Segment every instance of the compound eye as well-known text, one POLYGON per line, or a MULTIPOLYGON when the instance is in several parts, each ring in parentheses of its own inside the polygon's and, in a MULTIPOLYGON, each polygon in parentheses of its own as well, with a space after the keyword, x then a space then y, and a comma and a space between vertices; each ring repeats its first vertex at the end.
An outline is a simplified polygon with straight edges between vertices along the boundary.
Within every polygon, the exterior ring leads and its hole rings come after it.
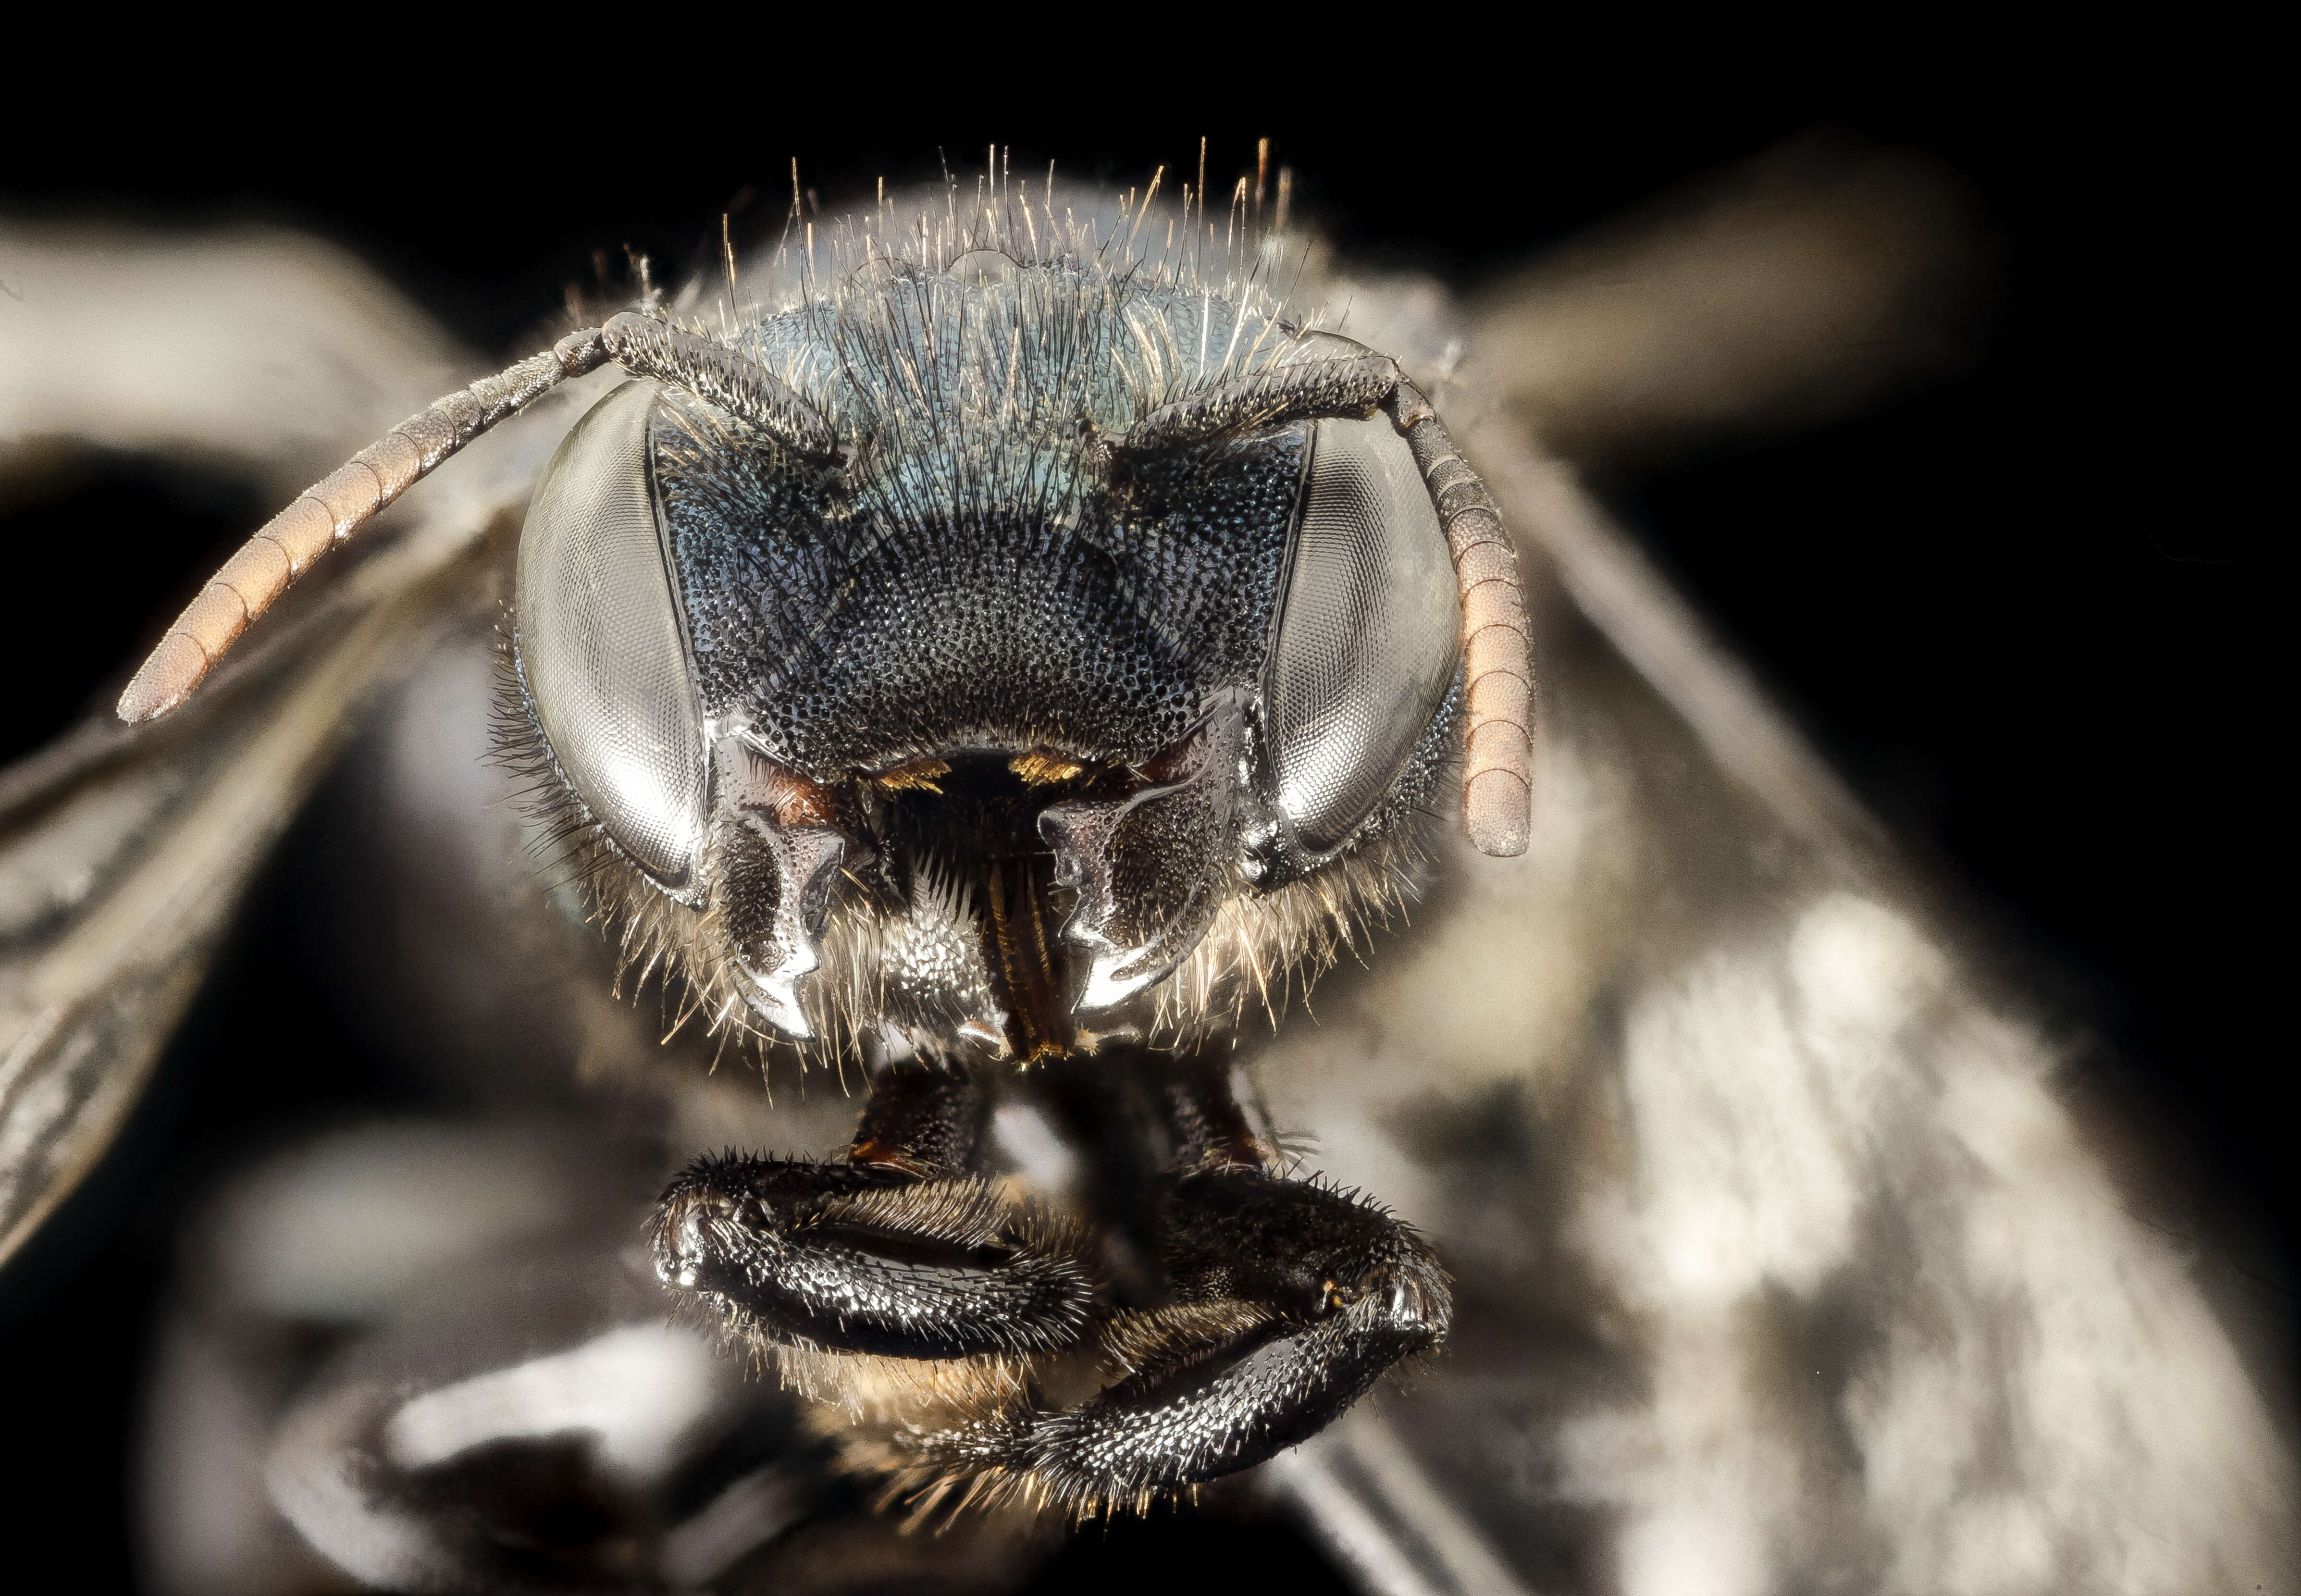
POLYGON ((1302 849, 1314 856, 1341 846, 1390 790, 1437 714, 1452 681, 1460 648, 1460 612, 1451 557, 1434 502, 1406 441, 1386 417, 1318 422, 1264 698, 1280 809, 1293 822, 1302 849))
POLYGON ((707 826, 707 772, 698 696, 666 552, 648 439, 657 393, 652 382, 630 382, 615 389, 582 416, 547 467, 529 508, 517 557, 515 648, 524 689, 559 769, 607 836, 662 887, 678 895, 693 881, 707 826))

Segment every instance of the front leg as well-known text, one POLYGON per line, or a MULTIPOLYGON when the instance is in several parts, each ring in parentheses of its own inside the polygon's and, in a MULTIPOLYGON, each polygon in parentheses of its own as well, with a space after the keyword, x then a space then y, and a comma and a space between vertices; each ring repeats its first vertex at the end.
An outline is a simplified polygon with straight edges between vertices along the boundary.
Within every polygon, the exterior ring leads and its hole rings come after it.
POLYGON ((1403 1358, 1440 1344, 1452 1317, 1448 1279, 1428 1246, 1377 1206, 1354 1195, 1272 1173, 1217 1074, 1187 1071, 1176 1076, 1166 1106, 1181 1166, 1162 1177, 1152 1192, 1151 1237, 1166 1275, 1166 1302, 1114 1315, 1100 1338, 1108 1384, 1073 1408, 1017 1404, 999 1415, 895 1438, 896 1490, 931 1507, 950 1487, 972 1477, 976 1492, 1053 1502, 1078 1515, 1147 1507, 1162 1495, 1255 1465, 1325 1428, 1403 1358))
POLYGON ((1100 1290, 1076 1236, 1042 1213, 1011 1202, 974 1167, 987 1105, 979 1085, 962 1073, 907 1065, 880 1074, 846 1161, 820 1163, 733 1156, 699 1159, 675 1179, 658 1204, 653 1242, 658 1275, 757 1347, 919 1359, 1024 1357, 1068 1347, 1086 1334, 1100 1290))
POLYGON ((1442 1342, 1452 1316, 1448 1280, 1435 1257, 1412 1232, 1371 1203, 1327 1189, 1251 1170, 1215 1170, 1178 1176, 1161 1203, 1176 1300, 1164 1308, 1120 1316, 1105 1338, 1125 1376, 1079 1408, 1050 1418, 1033 1442, 1032 1466, 1064 1500, 1138 1501, 1255 1465, 1318 1433, 1348 1408, 1397 1362, 1442 1342))

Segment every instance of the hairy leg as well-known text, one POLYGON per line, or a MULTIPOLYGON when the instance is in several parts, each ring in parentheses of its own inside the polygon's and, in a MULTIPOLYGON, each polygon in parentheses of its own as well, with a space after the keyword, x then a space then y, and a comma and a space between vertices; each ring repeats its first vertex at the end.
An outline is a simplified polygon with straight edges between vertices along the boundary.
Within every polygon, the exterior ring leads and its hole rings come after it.
POLYGON ((1161 1495, 1254 1465, 1318 1432, 1401 1360, 1443 1340, 1452 1308, 1445 1274, 1427 1245, 1377 1206, 1343 1191, 1276 1174, 1230 1094, 1222 1065, 1180 1062, 1163 1072, 1155 1116, 1170 1166, 1150 1183, 1143 1228, 1161 1274, 1157 1301, 1117 1311, 1100 1334, 1105 1384, 1084 1400, 1065 1408, 1026 1399, 955 1425, 897 1430, 875 1450, 899 1495, 927 1511, 956 1489, 971 1500, 1022 1497, 1081 1514, 1146 1507, 1161 1495))
POLYGON ((1073 1346, 1088 1333, 1100 1289, 1075 1232, 1010 1199, 976 1167, 986 1104, 980 1085, 961 1073, 907 1064, 879 1074, 846 1160, 824 1163, 732 1156, 699 1159, 675 1180, 658 1204, 654 1241, 658 1275, 755 1345, 921 1360, 1033 1355, 1073 1346))

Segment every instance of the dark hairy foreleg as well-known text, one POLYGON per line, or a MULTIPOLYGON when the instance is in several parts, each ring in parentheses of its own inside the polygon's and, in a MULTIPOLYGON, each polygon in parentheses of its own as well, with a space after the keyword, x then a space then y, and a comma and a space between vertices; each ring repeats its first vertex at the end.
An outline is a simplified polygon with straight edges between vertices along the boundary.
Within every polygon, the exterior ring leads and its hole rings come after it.
POLYGON ((732 1156, 699 1159, 674 1182, 658 1204, 653 1241, 659 1277, 754 1344, 923 1359, 1034 1354, 1075 1344, 1093 1320, 1100 1287, 1075 1234, 1044 1214, 1017 1202, 974 1167, 986 1107, 979 1086, 959 1072, 908 1064, 881 1072, 847 1158, 828 1163, 732 1156))
POLYGON ((959 1490, 968 1498, 1022 1496, 1082 1514, 1145 1507, 1161 1495, 1254 1465, 1318 1432, 1402 1359, 1439 1344, 1452 1313, 1447 1278, 1433 1253, 1410 1229, 1358 1195, 1274 1174, 1227 1090, 1226 1072, 1184 1065, 1162 1081, 1164 1125, 1176 1165, 1155 1183, 1148 1227, 1163 1274, 1163 1301, 1116 1312, 1100 1333, 1106 1383, 1087 1400, 1067 1408, 1021 1401, 964 1422, 898 1431, 884 1441, 878 1461, 894 1475, 894 1492, 925 1511, 959 1490))

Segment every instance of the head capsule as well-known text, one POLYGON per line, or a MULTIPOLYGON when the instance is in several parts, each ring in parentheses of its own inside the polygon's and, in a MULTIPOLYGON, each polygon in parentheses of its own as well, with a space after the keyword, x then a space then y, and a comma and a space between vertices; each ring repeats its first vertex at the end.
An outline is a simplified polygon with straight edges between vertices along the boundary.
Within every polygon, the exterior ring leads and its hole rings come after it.
POLYGON ((1349 341, 1288 328, 1269 309, 1117 273, 1091 257, 1063 256, 988 271, 875 260, 831 296, 763 320, 731 342, 746 368, 774 373, 838 435, 835 457, 680 386, 631 382, 596 404, 538 486, 521 547, 513 656, 523 717, 609 894, 680 962, 711 1008, 783 1037, 1027 1058, 1092 1047, 1106 1036, 1217 1032, 1284 966, 1330 960, 1352 914, 1376 910, 1460 744, 1464 615, 1418 400, 1387 361, 1349 341), (1225 367, 1189 369, 1179 350, 1247 347, 1225 367))

